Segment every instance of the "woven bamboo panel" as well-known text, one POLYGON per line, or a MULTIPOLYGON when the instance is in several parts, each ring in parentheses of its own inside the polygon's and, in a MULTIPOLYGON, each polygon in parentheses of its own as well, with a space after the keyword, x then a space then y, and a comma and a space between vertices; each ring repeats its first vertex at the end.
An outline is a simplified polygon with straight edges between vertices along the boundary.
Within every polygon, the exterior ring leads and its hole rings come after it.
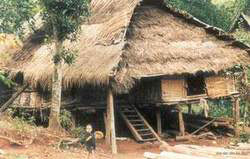
POLYGON ((235 80, 233 79, 226 79, 227 83, 227 88, 228 86, 227 90, 228 88, 228 93, 233 93, 237 92, 236 85, 235 84, 235 80))
POLYGON ((212 98, 220 97, 225 96, 227 96, 231 94, 231 93, 236 91, 235 89, 235 85, 233 80, 231 79, 227 79, 223 77, 215 76, 211 77, 208 77, 205 79, 207 88, 208 96, 212 98))
POLYGON ((184 86, 185 86, 185 80, 183 79, 163 79, 161 83, 162 85, 162 96, 163 100, 172 101, 178 100, 186 98, 186 90, 184 86))

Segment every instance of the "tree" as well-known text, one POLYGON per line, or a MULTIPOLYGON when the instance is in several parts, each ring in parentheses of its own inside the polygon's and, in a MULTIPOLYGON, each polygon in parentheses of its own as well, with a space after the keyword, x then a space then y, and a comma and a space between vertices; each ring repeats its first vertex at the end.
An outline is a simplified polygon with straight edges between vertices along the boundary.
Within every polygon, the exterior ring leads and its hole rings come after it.
POLYGON ((53 35, 52 38, 55 43, 55 50, 53 58, 54 62, 54 70, 52 80, 52 102, 49 120, 49 128, 60 130, 61 127, 59 119, 61 103, 62 79, 62 64, 65 62, 71 64, 74 56, 70 51, 63 48, 63 41, 67 39, 75 40, 82 21, 89 14, 88 5, 88 0, 41 0, 43 8, 43 17, 48 27, 46 30, 51 31, 48 35, 53 35))
POLYGON ((75 40, 81 24, 85 17, 89 15, 88 5, 90 0, 0 0, 0 32, 9 33, 15 33, 22 36, 23 28, 23 24, 27 22, 32 25, 36 20, 32 18, 36 12, 35 10, 38 8, 42 16, 47 33, 47 37, 51 38, 55 45, 55 52, 53 52, 54 71, 52 79, 52 100, 51 111, 49 119, 49 127, 55 129, 61 129, 59 118, 61 103, 62 77, 62 64, 65 63, 70 64, 74 62, 75 56, 70 50, 66 50, 63 46, 63 41, 67 39, 71 40, 75 40))
POLYGON ((32 17, 34 16, 35 12, 34 10, 36 3, 34 0, 1 0, 0 3, 0 33, 14 33, 20 35, 22 35, 23 31, 23 25, 25 22, 32 23, 32 17))

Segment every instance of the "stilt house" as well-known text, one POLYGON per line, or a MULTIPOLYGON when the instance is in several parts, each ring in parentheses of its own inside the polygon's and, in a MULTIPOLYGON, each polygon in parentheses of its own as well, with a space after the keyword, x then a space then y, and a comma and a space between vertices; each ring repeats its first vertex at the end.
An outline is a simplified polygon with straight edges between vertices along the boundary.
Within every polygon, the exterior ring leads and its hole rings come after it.
MULTIPOLYGON (((165 6, 160 0, 110 0, 106 1, 100 0, 93 0, 91 3, 91 15, 86 23, 82 26, 82 30, 78 41, 74 42, 65 41, 65 47, 70 49, 77 50, 78 56, 75 63, 70 66, 63 64, 63 87, 65 91, 74 89, 74 97, 78 99, 78 105, 82 107, 96 107, 107 104, 112 107, 114 103, 116 109, 129 104, 141 106, 169 106, 176 105, 180 103, 191 103, 198 102, 202 99, 211 99, 223 97, 229 97, 237 94, 237 88, 235 79, 223 77, 220 73, 238 64, 246 65, 250 64, 249 47, 237 41, 232 37, 228 35, 218 28, 206 24, 190 15, 165 6)), ((49 89, 51 85, 53 69, 52 54, 54 44, 47 44, 42 42, 42 30, 32 36, 26 41, 22 50, 18 51, 13 59, 15 62, 12 66, 12 75, 22 74, 25 81, 35 88, 42 88, 49 89)), ((128 125, 130 124, 130 129, 138 141, 146 141, 138 131, 136 131, 137 127, 131 123, 125 113, 122 114, 128 125)), ((144 122, 149 129, 153 131, 148 123, 144 122)), ((141 114, 136 110, 141 118, 143 118, 141 114)), ((129 110, 125 108, 124 111, 129 110)))

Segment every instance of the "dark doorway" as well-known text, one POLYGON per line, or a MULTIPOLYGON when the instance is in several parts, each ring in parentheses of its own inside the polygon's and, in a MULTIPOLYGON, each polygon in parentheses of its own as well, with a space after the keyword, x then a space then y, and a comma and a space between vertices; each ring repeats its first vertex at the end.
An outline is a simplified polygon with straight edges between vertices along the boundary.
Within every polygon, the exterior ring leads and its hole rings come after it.
POLYGON ((186 78, 187 88, 187 94, 188 96, 199 95, 204 94, 206 93, 206 89, 205 80, 203 76, 199 75, 200 76, 189 76, 186 78))

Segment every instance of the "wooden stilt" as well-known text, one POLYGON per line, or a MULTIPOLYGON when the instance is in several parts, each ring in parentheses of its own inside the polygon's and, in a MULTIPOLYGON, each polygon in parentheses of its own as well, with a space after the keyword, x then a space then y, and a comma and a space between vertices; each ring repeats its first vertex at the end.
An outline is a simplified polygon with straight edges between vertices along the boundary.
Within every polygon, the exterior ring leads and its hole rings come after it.
POLYGON ((180 107, 178 107, 178 112, 179 110, 178 114, 179 126, 180 135, 183 136, 185 135, 185 129, 183 117, 182 111, 180 107))
POLYGON ((240 115, 240 110, 239 97, 233 97, 232 102, 233 100, 233 113, 235 128, 234 126, 235 136, 238 137, 240 132, 239 129, 240 115))
POLYGON ((188 114, 192 114, 192 104, 188 104, 188 114))
POLYGON ((160 109, 157 109, 156 113, 157 121, 157 129, 158 135, 161 135, 162 133, 162 128, 161 117, 161 113, 160 109))
POLYGON ((106 114, 109 112, 110 112, 108 106, 107 109, 107 113, 105 112, 103 113, 105 126, 105 141, 107 145, 110 145, 111 140, 110 136, 111 134, 110 127, 110 123, 109 125, 110 122, 109 117, 111 117, 106 114))
POLYGON ((114 102, 113 93, 110 87, 108 88, 107 99, 107 114, 108 122, 107 126, 108 124, 110 129, 108 132, 110 132, 111 142, 112 154, 117 154, 116 136, 115 129, 115 123, 114 119, 115 121, 114 114, 114 102))

